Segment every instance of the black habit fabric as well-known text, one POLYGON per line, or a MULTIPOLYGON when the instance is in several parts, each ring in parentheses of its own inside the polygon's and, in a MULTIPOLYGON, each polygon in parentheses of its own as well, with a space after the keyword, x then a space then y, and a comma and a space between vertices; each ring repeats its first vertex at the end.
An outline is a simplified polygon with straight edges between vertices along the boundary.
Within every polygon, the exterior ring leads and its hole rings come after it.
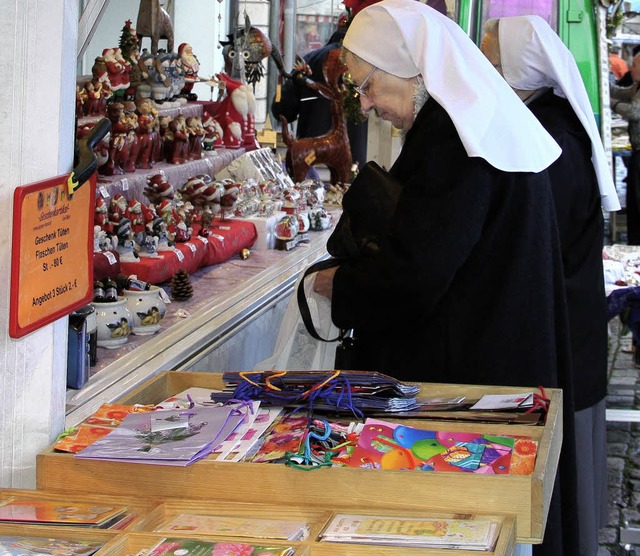
POLYGON ((568 310, 573 374, 575 379, 574 400, 576 412, 594 405, 605 397, 607 388, 608 335, 607 330, 607 309, 602 258, 602 249, 604 241, 604 222, 597 179, 591 159, 592 155, 591 141, 567 99, 557 96, 550 90, 529 104, 529 108, 561 147, 564 154, 548 168, 551 181, 560 238, 568 310))
POLYGON ((332 320, 338 328, 355 329, 357 369, 383 372, 405 381, 563 388, 564 438, 558 484, 547 523, 544 548, 536 550, 536 554, 577 555, 577 535, 575 513, 575 459, 572 387, 566 307, 559 240, 548 173, 502 172, 478 157, 468 157, 449 115, 432 97, 420 111, 390 172, 404 187, 391 222, 391 230, 377 255, 348 261, 338 268, 333 281, 332 320))

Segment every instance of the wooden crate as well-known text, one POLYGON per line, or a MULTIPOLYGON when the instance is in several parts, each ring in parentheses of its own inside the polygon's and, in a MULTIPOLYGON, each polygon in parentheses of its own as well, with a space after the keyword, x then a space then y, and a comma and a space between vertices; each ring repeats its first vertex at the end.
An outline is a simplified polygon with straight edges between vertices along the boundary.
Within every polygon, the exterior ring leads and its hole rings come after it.
MULTIPOLYGON (((126 534, 121 531, 116 531, 100 529, 83 529, 75 527, 71 528, 55 526, 32 526, 0 524, 0 536, 34 537, 52 539, 62 539, 70 541, 99 542, 104 545, 100 550, 104 549, 110 542, 126 534)), ((60 554, 67 554, 61 551, 60 554)))
MULTIPOLYGON (((109 495, 89 494, 68 491, 62 492, 54 492, 43 490, 22 489, 0 488, 0 504, 12 498, 23 499, 52 501, 62 505, 71 505, 75 503, 89 503, 104 506, 110 506, 114 505, 127 507, 128 514, 131 518, 119 530, 107 529, 94 529, 98 531, 119 532, 123 530, 136 530, 141 522, 147 518, 148 514, 160 504, 160 500, 142 500, 135 498, 109 495)), ((87 530, 87 527, 65 526, 56 526, 55 529, 70 530, 87 530)), ((24 534, 33 527, 44 527, 31 524, 22 524, 24 534)), ((9 524, 0 523, 0 527, 9 524)))
MULTIPOLYGON (((472 553, 464 550, 390 547, 323 542, 317 541, 317 535, 332 513, 323 511, 323 518, 303 510, 296 515, 291 515, 291 509, 265 505, 261 508, 251 505, 242 509, 240 504, 234 508, 227 506, 218 508, 217 513, 211 504, 206 504, 209 513, 236 515, 236 511, 248 511, 251 517, 307 518, 312 532, 306 541, 273 541, 262 539, 242 539, 210 536, 185 532, 128 532, 113 539, 100 550, 96 556, 129 556, 153 545, 165 537, 178 538, 196 538, 212 540, 223 540, 267 546, 294 546, 296 556, 369 556, 373 553, 380 556, 404 556, 408 555, 441 556, 459 556, 472 553)), ((501 522, 500 533, 493 551, 482 553, 491 556, 511 556, 515 548, 515 523, 513 517, 501 516, 490 516, 501 522)), ((198 511, 201 515, 207 510, 194 502, 185 501, 176 505, 163 505, 151 517, 150 523, 157 519, 161 519, 158 524, 173 516, 173 512, 178 509, 180 514, 198 511)), ((439 514, 441 518, 466 517, 458 514, 439 514)), ((400 515, 416 516, 405 512, 400 515)))
MULTIPOLYGON (((538 452, 534 472, 530 476, 418 472, 345 468, 322 468, 305 472, 284 465, 218 462, 206 459, 184 468, 75 459, 69 454, 56 453, 50 448, 37 456, 37 488, 60 492, 73 491, 137 496, 141 498, 209 499, 221 504, 234 501, 322 507, 329 501, 334 509, 351 507, 390 511, 405 510, 507 515, 516 517, 516 542, 537 544, 542 541, 562 440, 562 391, 549 390, 551 401, 545 426, 504 425, 446 421, 406 421, 407 425, 431 429, 525 436, 538 441, 538 452)), ((157 403, 192 386, 216 389, 223 386, 222 375, 211 373, 188 373, 167 371, 159 374, 117 401, 124 404, 140 403, 145 404, 157 403)), ((476 399, 487 393, 520 393, 524 388, 478 386, 420 383, 422 396, 448 396, 463 395, 476 399)))

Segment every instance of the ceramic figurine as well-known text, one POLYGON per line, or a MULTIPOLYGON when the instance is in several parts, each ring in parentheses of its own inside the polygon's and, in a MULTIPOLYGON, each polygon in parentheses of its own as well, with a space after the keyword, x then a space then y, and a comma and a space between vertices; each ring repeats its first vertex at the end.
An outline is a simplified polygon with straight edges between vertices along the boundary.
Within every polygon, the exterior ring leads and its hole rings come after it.
POLYGON ((121 84, 122 97, 126 100, 131 100, 131 98, 127 98, 126 93, 130 87, 131 64, 123 55, 121 48, 115 48, 114 51, 115 59, 120 65, 122 69, 120 76, 121 84))
POLYGON ((167 231, 166 222, 161 218, 159 217, 154 220, 152 228, 153 228, 153 234, 157 237, 158 241, 157 248, 158 252, 172 250, 173 243, 170 239, 167 231))
POLYGON ((285 116, 280 116, 283 140, 287 147, 286 160, 287 170, 295 182, 303 181, 310 167, 316 164, 324 164, 330 169, 331 184, 342 183, 349 183, 351 179, 352 160, 343 103, 343 86, 340 78, 346 69, 340 58, 340 49, 334 49, 328 56, 323 65, 323 72, 325 83, 319 83, 307 78, 305 84, 331 101, 331 127, 322 135, 315 137, 296 138, 290 133, 285 116))
POLYGON ((124 95, 124 90, 128 85, 123 84, 123 75, 125 70, 124 66, 116 57, 114 48, 105 48, 102 53, 102 57, 104 60, 112 92, 115 98, 122 99, 124 95))
MULTIPOLYGON (((128 85, 124 93, 126 99, 131 100, 136 99, 137 89, 141 83, 142 79, 139 63, 140 56, 139 41, 135 29, 133 28, 131 20, 127 20, 122 30, 119 43, 120 48, 120 52, 125 64, 125 71, 128 76, 128 85)), ((115 56, 118 57, 118 52, 115 56)))
POLYGON ((122 101, 124 113, 124 119, 128 128, 128 132, 126 138, 129 150, 129 154, 124 169, 126 173, 135 172, 139 149, 139 139, 137 133, 139 125, 138 120, 138 116, 136 112, 137 108, 135 102, 126 100, 122 101))
POLYGON ((134 240, 130 220, 124 217, 117 226, 117 232, 118 242, 117 249, 121 262, 136 262, 139 257, 137 253, 137 245, 134 240))
POLYGON ((169 98, 170 89, 171 83, 170 78, 167 72, 170 64, 171 57, 170 53, 161 50, 155 57, 153 68, 151 75, 153 80, 151 87, 151 95, 154 101, 160 104, 169 98))
POLYGON ((106 203, 103 197, 98 197, 96 200, 96 204, 94 214, 94 225, 98 226, 102 229, 106 231, 110 231, 112 230, 107 230, 107 226, 110 226, 110 223, 108 213, 108 208, 106 203))
POLYGON ((158 249, 159 238, 155 236, 150 234, 146 234, 143 241, 140 244, 140 251, 139 253, 140 257, 149 258, 159 258, 158 249))
POLYGON ((121 194, 117 193, 111 198, 109 206, 108 211, 109 220, 115 230, 120 223, 125 217, 125 213, 128 207, 128 203, 126 199, 121 194))
POLYGON ((141 99, 150 98, 152 89, 153 80, 153 74, 155 70, 153 66, 155 60, 153 55, 146 49, 143 50, 138 59, 138 69, 140 73, 140 82, 136 91, 136 98, 141 99))
POLYGON ((180 63, 184 72, 185 79, 185 83, 180 93, 181 95, 186 97, 188 100, 193 101, 197 100, 197 95, 191 92, 195 83, 200 80, 198 74, 200 67, 198 59, 193 52, 192 46, 187 43, 182 43, 178 49, 178 54, 180 57, 180 63))
POLYGON ((144 189, 144 193, 151 203, 158 204, 166 199, 170 200, 174 198, 174 191, 173 187, 166 178, 165 174, 162 171, 158 173, 151 175, 146 178, 147 184, 144 189))
POLYGON ((138 153, 136 161, 136 167, 143 169, 149 169, 153 167, 154 163, 152 159, 152 154, 154 143, 154 128, 156 121, 152 108, 150 99, 139 99, 136 103, 138 113, 136 134, 138 139, 138 153))
POLYGON ((333 218, 331 213, 327 212, 324 208, 319 207, 311 210, 309 213, 311 229, 315 231, 320 231, 328 229, 331 227, 333 218))
POLYGON ((142 212, 142 203, 134 198, 133 200, 129 201, 127 208, 124 213, 124 217, 129 219, 131 223, 132 230, 135 236, 139 236, 137 235, 145 232, 145 225, 144 218, 142 212))
POLYGON ((174 33, 172 21, 170 15, 162 6, 160 0, 141 0, 139 6, 136 24, 136 31, 141 41, 143 37, 149 37, 151 40, 151 52, 155 55, 158 51, 158 44, 160 39, 167 39, 167 50, 171 52, 174 47, 174 33))
POLYGON ((223 133, 222 129, 218 121, 213 118, 209 113, 205 111, 202 118, 202 123, 205 133, 203 140, 203 150, 208 151, 215 150, 216 147, 220 147, 224 144, 222 142, 223 133))
POLYGON ((169 129, 171 130, 173 140, 171 154, 169 162, 173 164, 182 164, 188 160, 189 150, 189 138, 186 123, 186 118, 182 115, 178 115, 169 122, 169 129))
POLYGON ((76 117, 80 118, 86 115, 86 107, 88 104, 88 94, 85 88, 78 85, 76 85, 76 117))
POLYGON ((123 103, 115 102, 110 104, 107 110, 107 116, 111 122, 109 153, 109 158, 107 162, 99 168, 101 174, 109 176, 124 174, 129 158, 129 146, 128 135, 130 131, 130 125, 125 116, 123 103))
POLYGON ((202 156, 203 141, 206 132, 202 124, 201 118, 196 116, 192 116, 186 119, 186 124, 188 133, 189 153, 189 159, 194 160, 199 160, 202 156))
POLYGON ((87 115, 105 115, 107 103, 111 98, 113 94, 111 88, 105 62, 102 57, 97 57, 92 68, 92 79, 85 87, 87 91, 89 104, 88 106, 87 115))
POLYGON ((173 118, 168 115, 162 115, 159 120, 159 133, 161 140, 161 159, 170 163, 172 154, 174 137, 171 125, 173 118))

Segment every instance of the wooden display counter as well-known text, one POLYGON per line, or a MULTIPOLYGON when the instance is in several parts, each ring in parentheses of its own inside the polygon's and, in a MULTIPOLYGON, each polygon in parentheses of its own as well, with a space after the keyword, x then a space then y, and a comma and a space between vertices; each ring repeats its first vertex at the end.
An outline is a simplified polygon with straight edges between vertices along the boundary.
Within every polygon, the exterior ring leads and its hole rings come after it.
MULTIPOLYGON (((370 555, 373 551, 377 555, 399 556, 409 554, 432 556, 456 556, 471 553, 466 550, 423 548, 391 547, 325 542, 319 540, 319 535, 336 512, 332 499, 319 506, 259 504, 220 501, 215 499, 204 500, 170 499, 141 502, 140 498, 86 495, 69 492, 58 494, 48 491, 2 489, 0 493, 0 503, 11 497, 55 501, 64 506, 80 503, 115 504, 125 506, 137 513, 136 518, 122 530, 16 524, 0 524, 0 535, 62 539, 103 543, 103 547, 97 552, 96 556, 130 556, 152 546, 164 538, 194 538, 212 541, 240 542, 266 546, 294 547, 296 556, 307 555, 370 555), (306 539, 298 541, 275 540, 214 535, 167 529, 168 522, 180 515, 230 517, 241 517, 247 519, 274 519, 305 522, 309 534, 306 539)), ((490 519, 500 523, 500 531, 493 551, 481 552, 490 556, 511 556, 515 547, 515 522, 513 517, 501 515, 477 515, 482 519, 490 519)), ((340 512, 402 518, 473 519, 472 515, 446 512, 387 510, 380 509, 364 511, 360 508, 339 508, 340 512)))
MULTIPOLYGON (((537 544, 542 540, 562 442, 562 391, 548 390, 551 400, 545 426, 511 425, 428 420, 406 420, 406 424, 434 430, 464 431, 530 437, 539 443, 534 473, 528 476, 386 470, 332 467, 305 472, 280 464, 233 463, 204 460, 185 468, 84 460, 49 449, 37 457, 37 488, 60 492, 87 492, 135 496, 140 498, 203 499, 215 500, 223 504, 230 502, 268 503, 280 506, 295 504, 313 508, 323 507, 329 499, 334 509, 353 507, 364 508, 369 512, 394 512, 398 511, 487 513, 516 517, 516 542, 537 544)), ((192 386, 216 389, 223 386, 222 375, 218 373, 169 372, 158 374, 117 401, 124 404, 146 404, 157 403, 192 386)), ((454 385, 425 383, 421 385, 421 395, 431 397, 464 395, 475 399, 486 393, 521 393, 523 388, 454 385)))
MULTIPOLYGON (((314 262, 327 256, 326 243, 334 228, 319 232, 309 232, 310 241, 290 251, 275 250, 253 251, 247 260, 236 258, 221 264, 200 269, 190 276, 194 289, 194 295, 189 301, 169 304, 159 332, 150 336, 129 335, 128 342, 115 349, 98 348, 98 365, 92 367, 90 381, 80 390, 67 391, 65 429, 78 424, 95 412, 104 403, 112 403, 156 374, 167 369, 215 371, 230 368, 238 370, 252 369, 255 364, 270 356, 278 332, 279 320, 263 323, 271 318, 273 307, 285 307, 299 275, 314 262), (181 316, 178 309, 187 310, 188 318, 181 316), (265 332, 268 328, 273 338, 265 332), (220 354, 220 345, 225 348, 220 354)), ((338 219, 340 213, 334 212, 334 222, 338 219)))

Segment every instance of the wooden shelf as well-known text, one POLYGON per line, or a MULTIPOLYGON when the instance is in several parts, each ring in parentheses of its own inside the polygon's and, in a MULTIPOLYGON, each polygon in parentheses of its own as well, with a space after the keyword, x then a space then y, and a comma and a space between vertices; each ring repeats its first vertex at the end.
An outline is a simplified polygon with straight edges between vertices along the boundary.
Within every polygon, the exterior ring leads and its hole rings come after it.
MULTIPOLYGON (((402 556, 408 554, 431 556, 461 556, 470 552, 463 550, 390 547, 323 542, 318 540, 321 532, 336 512, 332 498, 319 506, 299 505, 295 499, 288 504, 229 502, 216 499, 162 499, 141 501, 139 497, 122 497, 91 495, 69 492, 58 494, 50 491, 32 490, 2 489, 0 493, 0 502, 11 497, 17 497, 57 501, 63 504, 82 502, 123 505, 133 509, 140 515, 123 530, 84 528, 79 527, 0 524, 0 535, 9 535, 54 538, 82 541, 96 541, 105 543, 96 556, 129 556, 153 545, 165 537, 189 538, 246 543, 267 546, 294 546, 297 555, 355 555, 370 556, 373 550, 379 556, 402 556), (254 538, 227 537, 192 533, 188 531, 162 531, 162 525, 181 514, 269 519, 298 520, 306 521, 310 535, 302 541, 269 540, 254 538)), ((500 532, 493 551, 482 553, 490 556, 509 556, 513 554, 515 543, 515 522, 512 516, 482 514, 476 517, 492 519, 501 523, 500 532)), ((424 517, 447 519, 474 519, 472 515, 447 512, 378 509, 365 511, 356 507, 339 508, 341 512, 398 517, 424 517)))

